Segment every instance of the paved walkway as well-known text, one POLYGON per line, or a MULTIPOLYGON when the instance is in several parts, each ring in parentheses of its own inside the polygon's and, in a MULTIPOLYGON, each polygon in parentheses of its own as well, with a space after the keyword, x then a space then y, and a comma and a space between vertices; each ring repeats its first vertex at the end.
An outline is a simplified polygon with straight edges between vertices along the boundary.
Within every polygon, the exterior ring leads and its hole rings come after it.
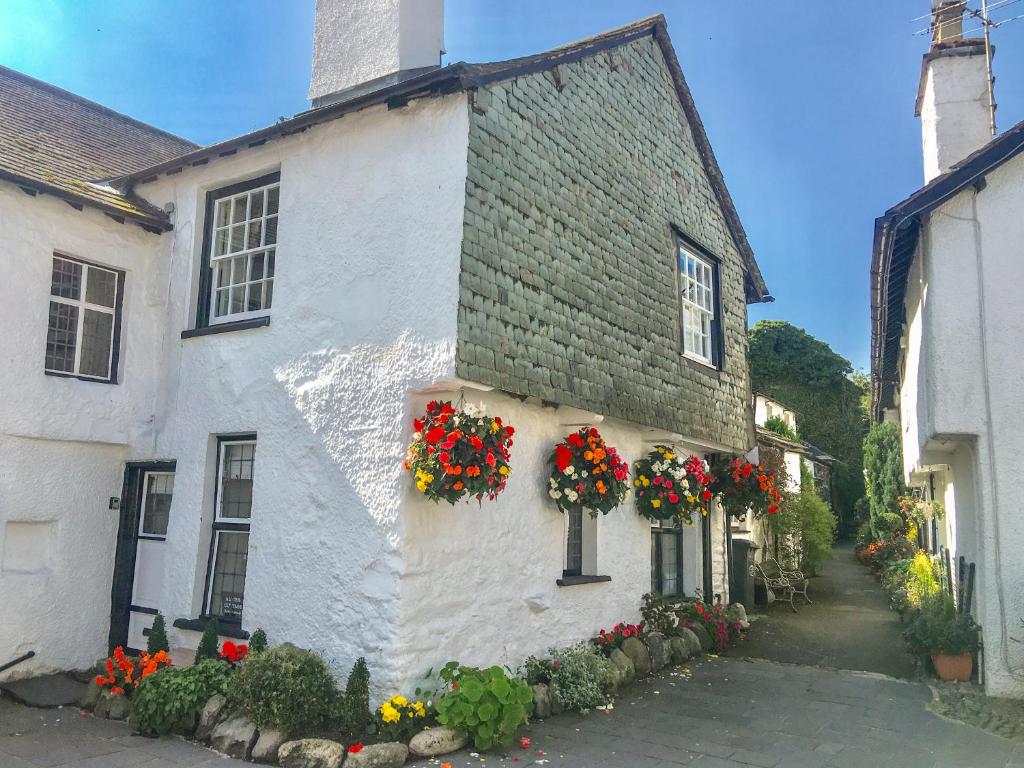
POLYGON ((916 662, 905 652, 901 634, 903 628, 898 615, 889 608, 888 599, 874 576, 856 560, 852 544, 840 544, 824 567, 822 575, 812 579, 809 592, 813 604, 807 605, 798 597, 796 601, 798 613, 793 613, 788 604, 777 603, 758 614, 748 640, 731 649, 729 656, 761 658, 775 661, 840 669, 876 672, 900 678, 913 678, 916 674, 916 662))

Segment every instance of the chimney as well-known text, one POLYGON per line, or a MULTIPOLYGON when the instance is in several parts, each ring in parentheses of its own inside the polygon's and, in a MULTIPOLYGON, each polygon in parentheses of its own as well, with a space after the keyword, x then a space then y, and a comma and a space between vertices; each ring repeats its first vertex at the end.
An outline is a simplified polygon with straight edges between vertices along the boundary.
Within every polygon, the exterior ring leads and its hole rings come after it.
POLYGON ((309 95, 314 107, 331 102, 334 95, 353 86, 404 70, 439 67, 444 50, 444 0, 317 0, 312 70, 309 95))
POLYGON ((990 140, 993 134, 990 119, 989 96, 989 74, 990 60, 986 55, 985 39, 963 37, 963 18, 966 8, 966 0, 932 0, 932 40, 929 52, 924 56, 915 113, 921 120, 925 183, 944 173, 990 140))

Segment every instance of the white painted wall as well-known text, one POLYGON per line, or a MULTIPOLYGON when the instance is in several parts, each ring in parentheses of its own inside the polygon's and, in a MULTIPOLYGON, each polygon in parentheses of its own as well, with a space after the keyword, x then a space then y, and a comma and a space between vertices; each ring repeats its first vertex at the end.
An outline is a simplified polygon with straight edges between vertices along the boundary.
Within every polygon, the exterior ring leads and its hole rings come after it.
POLYGON ((1017 396, 1024 381, 1024 361, 1019 344, 1024 328, 1016 288, 1024 278, 1019 246, 1024 240, 1024 222, 1018 214, 1024 202, 1024 159, 1015 158, 989 174, 984 191, 965 190, 931 214, 925 226, 907 294, 904 372, 899 401, 904 437, 905 468, 908 474, 944 470, 948 537, 953 553, 978 564, 975 612, 984 630, 986 683, 991 693, 1024 697, 1024 646, 1011 639, 1020 635, 1019 620, 1024 614, 1024 563, 1017 555, 1024 546, 1024 527, 1019 525, 1018 459, 1024 452, 1024 419, 1017 396))
POLYGON ((166 340, 163 310, 167 287, 167 271, 160 250, 163 239, 131 224, 119 224, 95 210, 77 211, 51 196, 29 197, 14 185, 0 182, 0 266, 5 277, 0 283, 0 322, 5 330, 0 344, 0 514, 0 664, 30 649, 38 656, 2 675, 7 678, 89 666, 105 650, 110 610, 110 588, 118 513, 107 509, 109 498, 121 496, 124 461, 137 446, 152 446, 161 351, 166 340), (112 385, 44 375, 44 362, 53 251, 126 271, 119 384, 112 385))

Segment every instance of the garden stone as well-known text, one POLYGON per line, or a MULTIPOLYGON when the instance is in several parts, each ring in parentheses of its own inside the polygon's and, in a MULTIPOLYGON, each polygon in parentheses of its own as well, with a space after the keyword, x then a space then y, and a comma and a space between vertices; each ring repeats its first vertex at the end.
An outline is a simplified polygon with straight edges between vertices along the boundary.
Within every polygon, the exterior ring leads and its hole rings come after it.
POLYGON ((646 647, 641 640, 635 637, 629 637, 624 640, 621 647, 622 652, 632 661, 638 678, 647 676, 651 671, 651 657, 646 647))
MULTIPOLYGON (((448 727, 441 726, 419 732, 410 740, 409 749, 412 754, 419 757, 432 757, 447 754, 455 751, 465 746, 468 741, 467 737, 448 727)), ((548 710, 550 714, 550 692, 546 691, 548 710)), ((534 686, 534 689, 541 687, 548 688, 545 686, 534 686)))
POLYGON ((257 738, 257 728, 246 716, 236 715, 226 720, 215 727, 211 736, 211 745, 214 749, 231 757, 242 759, 248 759, 252 748, 257 738))
POLYGON ((683 664, 691 655, 691 647, 688 640, 681 636, 674 636, 669 641, 669 645, 673 664, 683 664))
POLYGON ((540 719, 548 718, 551 714, 551 704, 548 686, 543 684, 536 684, 531 687, 533 694, 533 703, 534 707, 533 716, 540 719))
POLYGON ((124 694, 110 696, 106 713, 107 718, 113 720, 123 720, 127 718, 129 710, 129 701, 124 694))
POLYGON ((109 707, 111 696, 109 690, 101 689, 93 708, 93 715, 97 718, 106 718, 109 707))
POLYGON ((699 656, 702 651, 702 646, 699 638, 690 628, 684 627, 680 627, 680 636, 687 644, 689 648, 689 657, 699 656))
POLYGON ((94 710, 103 692, 102 688, 94 683, 87 686, 85 693, 80 700, 80 707, 87 710, 94 710))
POLYGON ((195 739, 199 741, 207 741, 216 726, 220 721, 226 705, 226 697, 220 694, 216 694, 210 698, 204 706, 199 718, 199 722, 196 728, 195 735, 195 739))
POLYGON ((406 745, 396 742, 366 745, 360 751, 348 754, 345 763, 346 768, 402 768, 409 754, 409 749, 406 745))
POLYGON ((736 615, 741 627, 745 629, 750 627, 750 623, 744 605, 738 602, 731 605, 731 608, 736 615))
POLYGON ((636 670, 632 661, 621 649, 615 648, 612 652, 609 658, 611 662, 619 671, 625 684, 633 682, 636 677, 636 670))
POLYGON ((260 731, 256 742, 252 749, 251 758, 254 762, 270 763, 272 764, 277 763, 279 751, 282 744, 287 741, 287 736, 284 732, 277 730, 269 729, 260 731))
POLYGON ((317 739, 313 738, 288 741, 281 745, 278 752, 278 760, 281 768, 340 768, 345 755, 344 747, 340 743, 324 739, 317 739))
POLYGON ((666 638, 660 633, 654 632, 649 635, 646 640, 646 645, 650 655, 652 672, 657 672, 667 666, 670 660, 670 650, 666 638))
POLYGON ((699 624, 693 624, 690 628, 693 633, 697 636, 700 642, 701 648, 704 651, 710 651, 714 649, 715 645, 713 640, 706 628, 699 624))

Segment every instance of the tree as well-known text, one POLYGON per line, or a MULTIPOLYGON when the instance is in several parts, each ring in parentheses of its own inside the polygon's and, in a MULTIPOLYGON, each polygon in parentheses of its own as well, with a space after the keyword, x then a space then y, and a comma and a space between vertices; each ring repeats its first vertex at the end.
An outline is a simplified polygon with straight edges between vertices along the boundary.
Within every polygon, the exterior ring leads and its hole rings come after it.
POLYGON ((800 437, 839 459, 840 463, 833 470, 838 512, 843 520, 852 520, 854 505, 864 495, 862 443, 868 427, 868 415, 862 404, 865 382, 854 374, 850 362, 833 351, 828 344, 785 321, 759 321, 750 332, 750 362, 753 389, 797 411, 800 437))
POLYGON ((348 677, 344 694, 340 700, 340 723, 343 732, 351 738, 357 740, 365 735, 373 718, 369 705, 369 689, 370 675, 365 659, 360 656, 355 663, 348 677))
POLYGON ((195 654, 195 662, 205 659, 216 659, 220 658, 219 640, 219 629, 217 619, 213 618, 206 625, 203 632, 195 654))
POLYGON ((905 520, 900 511, 899 498, 907 493, 903 475, 903 463, 900 428, 896 422, 883 422, 872 426, 864 441, 863 452, 871 528, 876 539, 890 538, 903 527, 905 520))

